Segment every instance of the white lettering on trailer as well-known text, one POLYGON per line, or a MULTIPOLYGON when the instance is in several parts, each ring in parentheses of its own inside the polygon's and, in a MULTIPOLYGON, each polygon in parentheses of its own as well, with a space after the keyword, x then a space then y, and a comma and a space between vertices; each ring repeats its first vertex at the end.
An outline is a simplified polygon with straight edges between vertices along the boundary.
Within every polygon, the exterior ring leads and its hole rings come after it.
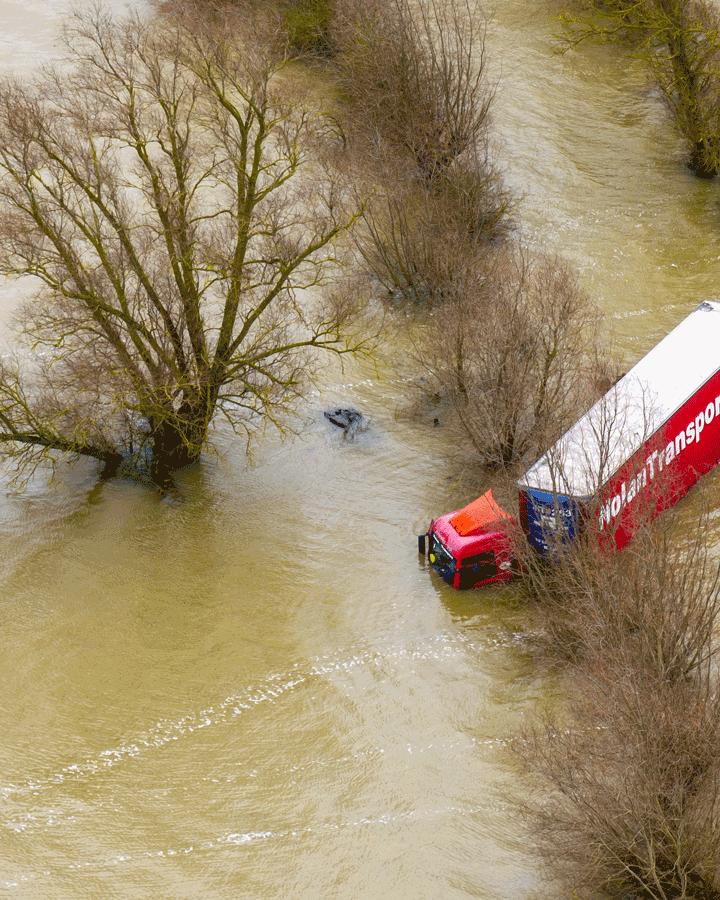
POLYGON ((631 502, 648 483, 648 475, 651 482, 657 473, 662 472, 664 465, 669 465, 686 447, 694 442, 699 443, 705 426, 710 424, 716 416, 720 418, 720 394, 713 401, 709 403, 704 411, 699 412, 693 420, 671 440, 663 451, 654 451, 647 457, 645 466, 629 480, 629 484, 622 483, 619 493, 600 507, 600 530, 611 523, 625 506, 631 502))

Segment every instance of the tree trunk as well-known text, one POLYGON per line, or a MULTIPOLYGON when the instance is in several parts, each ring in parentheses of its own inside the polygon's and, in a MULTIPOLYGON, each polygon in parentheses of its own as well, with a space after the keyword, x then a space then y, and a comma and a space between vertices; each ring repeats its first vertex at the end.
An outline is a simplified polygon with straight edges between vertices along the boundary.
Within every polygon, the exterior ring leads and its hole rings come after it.
POLYGON ((718 170, 716 166, 708 165, 704 138, 699 138, 692 148, 688 167, 696 177, 703 179, 710 180, 714 179, 718 174, 718 170))
POLYGON ((151 431, 152 443, 151 475, 158 484, 165 485, 177 470, 198 461, 206 441, 209 424, 213 413, 203 404, 189 400, 184 402, 180 408, 153 425, 151 431))
POLYGON ((666 0, 660 0, 659 7, 668 19, 667 43, 674 83, 670 88, 670 93, 674 90, 677 96, 678 122, 683 123, 686 136, 691 145, 691 153, 688 167, 700 179, 713 179, 718 173, 718 166, 713 160, 706 139, 706 124, 703 120, 703 99, 701 95, 698 64, 694 62, 687 22, 684 17, 685 9, 684 5, 666 0))

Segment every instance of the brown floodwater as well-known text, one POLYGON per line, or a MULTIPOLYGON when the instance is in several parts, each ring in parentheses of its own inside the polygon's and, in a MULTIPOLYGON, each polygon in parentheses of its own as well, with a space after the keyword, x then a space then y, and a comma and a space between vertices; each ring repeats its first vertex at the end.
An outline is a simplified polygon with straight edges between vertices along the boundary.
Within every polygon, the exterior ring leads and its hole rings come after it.
MULTIPOLYGON (((92 464, 59 469, 55 486, 42 471, 21 491, 4 479, 0 485, 0 892, 13 900, 103 900, 121 898, 344 900, 518 900, 543 887, 537 864, 505 799, 515 784, 503 747, 547 687, 532 676, 517 633, 527 617, 510 589, 455 593, 418 562, 415 537, 432 516, 470 501, 441 429, 426 428, 405 415, 404 386, 389 368, 352 364, 343 371, 330 365, 306 406, 302 433, 282 441, 271 432, 257 442, 251 465, 240 443, 219 432, 216 453, 179 479, 183 499, 163 497, 150 487, 122 481, 100 482, 92 464), (369 429, 346 443, 321 413, 335 405, 353 405, 370 419, 369 429)), ((495 115, 498 149, 510 185, 523 197, 519 216, 529 244, 568 257, 604 310, 625 360, 634 361, 702 300, 716 297, 720 260, 717 184, 694 181, 681 164, 682 149, 641 73, 612 48, 583 48, 563 57, 554 51, 551 3, 497 0, 488 44, 499 85, 495 115)), ((50 54, 61 2, 0 2, 0 64, 20 69, 50 54)), ((6 285, 1 300, 11 306, 16 288, 6 285)))

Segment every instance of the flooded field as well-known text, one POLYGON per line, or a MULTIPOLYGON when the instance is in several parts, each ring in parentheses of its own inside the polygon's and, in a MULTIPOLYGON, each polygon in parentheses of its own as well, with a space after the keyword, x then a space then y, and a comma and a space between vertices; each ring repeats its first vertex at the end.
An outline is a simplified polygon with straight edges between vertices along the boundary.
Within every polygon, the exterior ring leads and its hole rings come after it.
MULTIPOLYGON (((306 408, 301 434, 281 442, 272 432, 260 440, 250 464, 241 444, 218 432, 217 453, 180 477, 182 500, 163 497, 150 487, 119 481, 100 482, 92 464, 62 470, 54 487, 42 471, 22 492, 2 481, 0 502, 0 893, 14 900, 99 900, 129 898, 347 900, 519 900, 543 888, 535 863, 506 799, 514 783, 502 750, 541 690, 514 635, 526 618, 511 589, 455 593, 418 562, 415 538, 432 516, 472 500, 457 477, 442 430, 422 427, 405 416, 405 388, 389 368, 352 365, 341 371, 330 366, 306 408), (367 415, 371 427, 350 443, 325 420, 323 409, 350 404, 367 415)), ((553 5, 542 1, 497 0, 487 43, 499 84, 495 116, 498 149, 511 186, 523 197, 520 216, 529 242, 571 260, 602 307, 624 357, 630 364, 704 299, 717 297, 720 255, 717 184, 696 182, 680 165, 681 147, 638 68, 629 69, 613 48, 584 48, 562 57, 554 51, 553 5)), ((52 40, 64 3, 0 2, 0 65, 24 70, 52 54, 52 40)), ((12 307, 15 287, 6 285, 0 302, 12 307)))

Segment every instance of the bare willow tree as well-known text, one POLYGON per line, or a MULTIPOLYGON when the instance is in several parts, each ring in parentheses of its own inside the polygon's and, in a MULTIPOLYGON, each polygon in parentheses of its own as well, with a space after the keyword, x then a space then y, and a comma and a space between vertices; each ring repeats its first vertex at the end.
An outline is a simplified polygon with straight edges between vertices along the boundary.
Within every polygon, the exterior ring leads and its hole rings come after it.
POLYGON ((484 142, 486 138, 494 91, 487 81, 485 54, 486 21, 480 8, 468 2, 444 3, 439 0, 424 0, 416 5, 404 0, 382 3, 371 0, 346 0, 338 5, 336 31, 343 50, 336 64, 341 89, 353 112, 353 127, 371 133, 380 133, 393 147, 411 153, 422 179, 430 180, 444 173, 455 159, 484 142))
POLYGON ((74 15, 66 29, 66 61, 33 81, 4 80, 0 87, 0 272, 8 277, 32 276, 39 289, 21 313, 22 348, 4 356, 0 373, 0 441, 18 464, 33 463, 52 450, 95 457, 114 467, 124 458, 151 459, 154 473, 168 472, 200 456, 212 421, 219 415, 245 437, 268 419, 280 423, 285 408, 301 393, 318 350, 346 353, 362 348, 362 339, 353 337, 356 305, 336 292, 320 291, 340 266, 340 239, 351 223, 338 180, 326 176, 312 150, 336 145, 321 119, 289 93, 281 58, 250 42, 242 19, 231 10, 218 11, 209 24, 201 19, 165 21, 159 30, 138 15, 117 19, 99 9, 74 15))
POLYGON ((605 366, 598 349, 601 343, 600 314, 568 266, 555 258, 532 258, 526 253, 511 247, 488 262, 484 270, 457 265, 452 293, 424 319, 415 339, 415 364, 425 377, 426 389, 435 393, 451 408, 459 442, 472 446, 482 463, 490 468, 511 466, 528 455, 535 456, 553 442, 589 406, 604 386, 605 366))
POLYGON ((466 2, 451 4, 428 0, 415 4, 402 0, 380 3, 375 0, 344 0, 338 3, 335 24, 336 44, 342 49, 333 64, 347 113, 343 120, 351 144, 360 160, 361 180, 370 185, 373 198, 366 206, 362 230, 358 230, 358 246, 368 270, 394 298, 428 303, 439 301, 448 293, 453 276, 445 262, 449 251, 453 264, 463 257, 470 261, 508 228, 512 203, 493 158, 490 115, 495 89, 488 79, 485 46, 486 21, 480 6, 466 2))
POLYGON ((572 28, 571 44, 587 39, 621 42, 632 48, 633 52, 649 65, 655 82, 666 102, 678 129, 685 139, 689 149, 689 167, 701 178, 714 178, 720 170, 720 12, 714 0, 590 0, 570 0, 569 5, 576 10, 565 15, 564 19, 572 28))
POLYGON ((383 161, 382 187, 377 187, 366 205, 361 224, 356 233, 358 250, 366 268, 382 286, 388 296, 399 302, 407 301, 420 306, 434 306, 455 295, 460 280, 482 279, 482 272, 488 267, 511 227, 510 212, 513 205, 496 172, 472 150, 429 186, 417 180, 415 163, 385 153, 379 142, 375 147, 374 158, 383 161))
POLYGON ((554 715, 526 735, 518 747, 525 771, 534 781, 528 812, 539 851, 552 876, 560 879, 578 897, 606 896, 650 900, 716 900, 720 895, 717 873, 720 860, 720 774, 716 750, 720 737, 720 700, 716 685, 705 670, 689 682, 666 683, 637 669, 615 670, 607 666, 604 678, 579 677, 572 705, 565 715, 554 715))

